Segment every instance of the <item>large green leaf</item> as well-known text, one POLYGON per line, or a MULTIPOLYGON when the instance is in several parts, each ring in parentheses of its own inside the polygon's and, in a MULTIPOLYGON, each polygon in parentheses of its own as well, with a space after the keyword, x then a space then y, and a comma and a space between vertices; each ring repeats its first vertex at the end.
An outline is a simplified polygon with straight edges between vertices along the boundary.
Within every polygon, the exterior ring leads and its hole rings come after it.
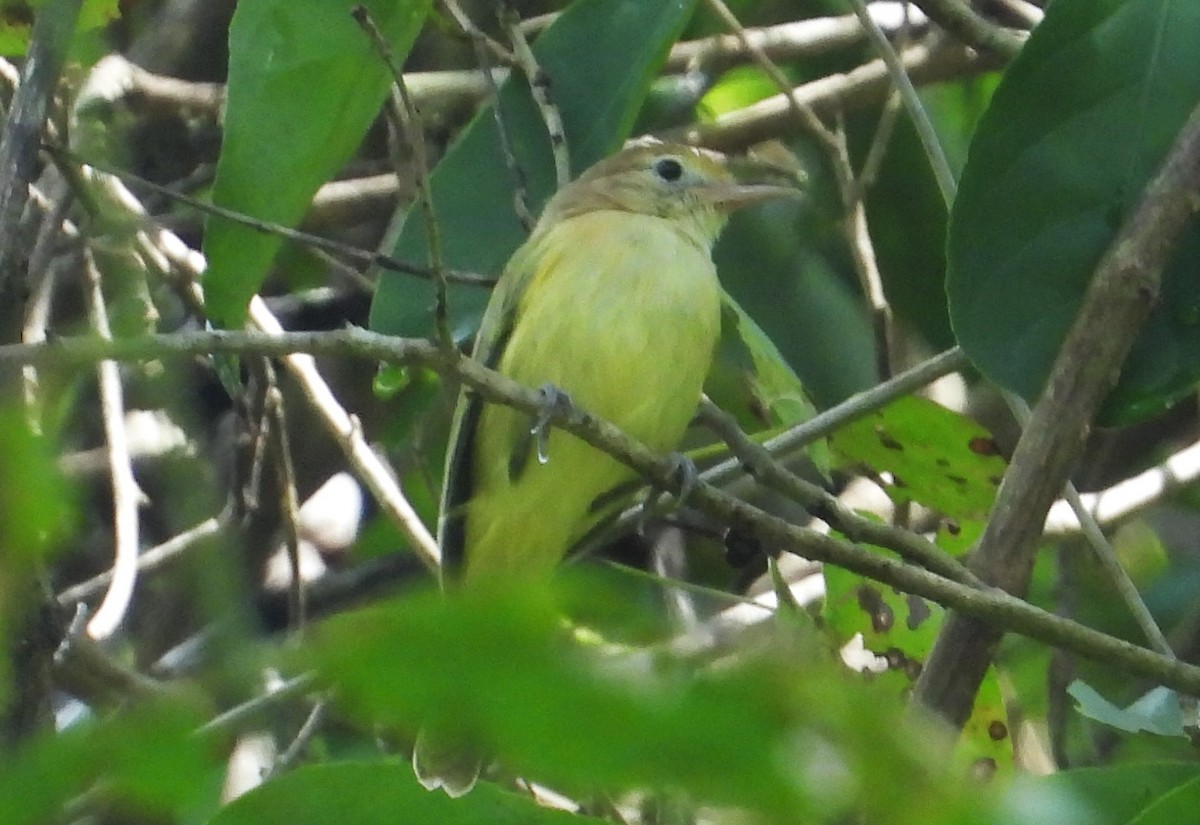
POLYGON ((1120 764, 1112 766, 1063 771, 1039 780, 1037 784, 1047 789, 1071 792, 1092 810, 1092 825, 1127 825, 1131 823, 1178 823, 1191 821, 1197 804, 1196 792, 1197 766, 1189 762, 1142 762, 1135 764, 1120 764), (1149 814, 1166 798, 1180 791, 1190 795, 1190 808, 1185 815, 1167 819, 1155 818, 1149 814))
POLYGON ((889 473, 893 478, 884 488, 896 502, 917 501, 955 519, 982 519, 990 509, 1006 465, 991 435, 974 421, 926 399, 908 396, 841 428, 830 438, 830 446, 843 464, 864 465, 876 474, 889 473))
MULTIPOLYGON (((627 138, 650 83, 689 16, 696 0, 577 0, 534 43, 534 52, 553 83, 553 94, 562 114, 573 170, 578 173, 617 148, 627 138)), ((434 170, 431 183, 443 244, 445 263, 452 268, 497 275, 525 235, 513 209, 514 180, 505 164, 493 112, 480 111, 434 170)), ((498 100, 513 153, 522 168, 532 208, 536 212, 554 190, 552 154, 545 127, 523 78, 512 78, 503 86, 498 100)), ((388 272, 380 282, 371 311, 371 328, 381 332, 408 336, 428 334, 432 324, 433 290, 431 284, 388 272)), ((468 338, 474 331, 489 294, 479 287, 451 286, 449 305, 455 337, 468 338)), ((419 211, 411 208, 394 254, 404 260, 427 260, 426 230, 419 211)))
MULTIPOLYGON (((1200 4, 1167 0, 1056 0, 1002 81, 976 133, 951 217, 948 247, 948 291, 953 329, 968 355, 989 377, 1031 399, 1040 391, 1094 269, 1200 95, 1200 73, 1195 70, 1195 45, 1200 34, 1200 4)), ((1154 412, 1189 390, 1200 376, 1200 282, 1195 261, 1200 258, 1200 230, 1187 231, 1166 274, 1161 301, 1146 325, 1101 416, 1107 422, 1127 422, 1154 412)))
MULTIPOLYGON (((299 222, 319 186, 328 180, 356 149, 386 96, 390 75, 369 39, 350 16, 351 0, 241 0, 231 23, 228 92, 223 143, 212 196, 216 204, 254 217, 290 226, 299 222)), ((237 326, 244 317, 249 299, 258 291, 281 244, 280 238, 214 217, 208 221, 204 246, 209 268, 203 280, 210 318, 225 326, 237 326)), ((431 0, 362 0, 399 59, 406 55, 426 16, 431 0)))

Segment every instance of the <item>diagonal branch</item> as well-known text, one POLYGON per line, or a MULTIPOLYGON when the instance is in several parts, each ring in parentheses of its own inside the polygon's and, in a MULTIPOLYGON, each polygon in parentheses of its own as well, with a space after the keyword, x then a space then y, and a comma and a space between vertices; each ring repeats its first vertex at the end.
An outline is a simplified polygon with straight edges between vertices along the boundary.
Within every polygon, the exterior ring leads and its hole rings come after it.
MULTIPOLYGON (((690 492, 689 504, 771 547, 838 566, 906 592, 938 602, 987 626, 1018 633, 1108 664, 1187 693, 1200 695, 1200 669, 1049 613, 993 587, 973 587, 845 541, 792 524, 703 481, 690 492)), ((451 358, 432 341, 385 336, 358 329, 318 333, 284 333, 204 332, 146 336, 108 341, 64 337, 43 344, 0 346, 0 367, 27 364, 85 366, 101 360, 147 360, 212 353, 276 356, 298 353, 347 356, 429 367, 444 374, 453 373, 488 402, 508 405, 532 415, 545 408, 542 396, 468 358, 451 358)), ((552 415, 552 423, 621 461, 662 489, 679 492, 678 463, 625 436, 617 427, 568 404, 552 415)))
MULTIPOLYGON (((1200 107, 1195 108, 1163 164, 1099 264, 1078 315, 1054 363, 1047 385, 1017 446, 990 519, 970 566, 984 581, 1019 596, 1026 592, 1045 516, 1066 482, 1068 471, 1080 453, 1094 413, 1113 386, 1141 326, 1158 298, 1162 274, 1180 235, 1200 206, 1200 107)), ((978 688, 1002 635, 998 629, 957 613, 950 613, 915 689, 915 699, 960 726, 968 716, 978 688)))

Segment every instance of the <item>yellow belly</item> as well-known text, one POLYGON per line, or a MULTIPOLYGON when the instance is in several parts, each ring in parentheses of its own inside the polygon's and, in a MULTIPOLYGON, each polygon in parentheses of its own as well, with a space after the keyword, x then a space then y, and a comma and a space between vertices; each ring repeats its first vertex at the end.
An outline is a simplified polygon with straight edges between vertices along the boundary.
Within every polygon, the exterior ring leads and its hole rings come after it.
MULTIPOLYGON (((549 383, 568 393, 577 405, 614 423, 655 450, 674 450, 694 413, 719 333, 720 290, 709 254, 662 219, 618 212, 595 212, 568 219, 541 238, 536 270, 517 309, 517 322, 498 363, 498 370, 530 388, 549 383)), ((635 476, 626 467, 565 432, 554 430, 549 437, 546 464, 530 459, 515 479, 509 478, 509 456, 530 426, 530 417, 507 408, 489 405, 481 412, 475 442, 473 493, 466 512, 466 585, 548 576, 569 549, 603 515, 592 510, 597 497, 635 476)))

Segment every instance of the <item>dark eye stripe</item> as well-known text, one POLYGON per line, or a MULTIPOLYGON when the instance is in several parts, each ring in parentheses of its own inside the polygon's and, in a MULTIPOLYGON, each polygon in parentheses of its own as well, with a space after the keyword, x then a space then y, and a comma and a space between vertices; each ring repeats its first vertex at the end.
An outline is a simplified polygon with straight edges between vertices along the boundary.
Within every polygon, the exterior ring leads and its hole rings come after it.
POLYGON ((679 180, 683 173, 683 168, 680 162, 673 158, 666 157, 656 160, 653 165, 654 172, 663 180, 669 182, 673 182, 679 180))

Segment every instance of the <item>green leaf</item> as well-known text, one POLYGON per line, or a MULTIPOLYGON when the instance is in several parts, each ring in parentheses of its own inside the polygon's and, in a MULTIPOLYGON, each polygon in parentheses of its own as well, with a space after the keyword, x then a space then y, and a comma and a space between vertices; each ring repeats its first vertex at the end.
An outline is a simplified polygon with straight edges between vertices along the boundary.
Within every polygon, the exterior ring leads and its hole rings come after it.
POLYGON ((104 799, 150 815, 146 820, 177 821, 175 816, 161 815, 193 810, 208 787, 214 766, 194 731, 201 720, 181 703, 165 702, 142 706, 98 722, 86 722, 34 741, 15 754, 0 756, 0 821, 8 825, 35 825, 56 820, 68 802, 102 785, 104 799))
MULTIPOLYGON (((718 406, 735 415, 743 429, 751 433, 767 430, 786 428, 812 418, 816 410, 794 372, 765 333, 731 296, 723 295, 721 337, 716 356, 705 383, 705 391, 718 406)), ((830 458, 824 441, 819 441, 808 447, 808 454, 823 473, 828 473, 830 458)))
POLYGON ((338 692, 349 708, 371 720, 383 720, 413 730, 417 724, 442 719, 476 735, 486 750, 517 770, 579 790, 597 787, 679 787, 713 800, 783 811, 800 801, 786 762, 772 755, 785 746, 787 722, 799 709, 783 675, 748 667, 710 675, 659 673, 633 655, 601 651, 595 645, 575 642, 564 634, 545 593, 514 588, 499 598, 444 599, 435 595, 338 617, 324 628, 317 648, 322 670, 337 676, 338 692))
MULTIPOLYGON (((897 699, 909 696, 932 648, 945 614, 944 608, 925 599, 900 592, 828 564, 823 571, 827 588, 821 616, 839 644, 844 646, 861 636, 861 653, 842 650, 848 665, 862 669, 866 660, 863 656, 873 654, 876 662, 868 669, 872 676, 893 691, 897 699)), ((960 759, 983 770, 990 776, 997 770, 1009 773, 1013 766, 1013 744, 998 677, 994 668, 989 668, 977 694, 971 713, 959 737, 956 754, 960 759)))
POLYGON ((0 407, 0 441, 4 446, 0 453, 0 568, 9 576, 19 575, 31 569, 36 560, 42 560, 75 527, 77 513, 75 489, 61 473, 55 454, 55 446, 44 436, 33 433, 20 410, 14 407, 0 407))
POLYGON ((410 764, 390 761, 374 762, 357 761, 302 767, 264 784, 229 804, 208 822, 212 825, 260 825, 264 823, 286 823, 290 825, 327 825, 334 822, 349 825, 394 825, 406 822, 445 825, 473 825, 484 822, 497 825, 600 825, 602 820, 539 806, 530 796, 514 793, 483 783, 462 799, 452 800, 442 793, 430 793, 417 783, 410 764))
MULTIPOLYGON (((47 4, 47 0, 4 0, 0 5, 0 55, 11 56, 23 55, 28 48, 32 24, 35 13, 41 13, 41 9, 47 4)), ((82 45, 102 31, 104 27, 120 16, 119 0, 84 0, 81 6, 71 51, 75 54, 82 45)))
MULTIPOLYGON (((573 169, 577 174, 615 150, 627 138, 650 83, 689 16, 696 0, 577 0, 534 42, 533 52, 553 83, 552 91, 562 116, 573 169)), ((445 264, 452 268, 497 275, 525 235, 513 209, 514 180, 505 163, 491 107, 478 113, 432 173, 432 198, 439 218, 445 264)), ((523 79, 511 78, 501 89, 499 102, 513 154, 523 171, 531 209, 536 213, 554 189, 552 154, 545 126, 523 79)), ((409 336, 427 335, 432 328, 433 286, 396 273, 383 273, 371 310, 371 329, 385 333, 409 336)), ((449 306, 454 336, 464 339, 473 334, 488 298, 486 289, 451 284, 449 306)), ((394 255, 417 263, 427 260, 426 230, 419 210, 411 207, 394 255)))
MULTIPOLYGON (((351 3, 322 0, 242 0, 231 23, 229 75, 224 137, 212 195, 215 204, 267 221, 293 226, 301 220, 316 190, 342 166, 358 146, 386 96, 390 74, 368 38, 350 16, 351 3)), ((209 219, 203 246, 209 268, 203 280, 209 317, 223 326, 238 326, 245 316, 248 301, 258 290, 282 242, 275 237, 219 218, 209 219)), ((431 0, 362 0, 399 60, 403 60, 423 23, 431 0)))
POLYGON ((1200 804, 1200 779, 1194 779, 1168 791, 1150 804, 1130 821, 1130 825, 1173 825, 1191 820, 1200 804))
MULTIPOLYGON (((871 329, 862 312, 862 301, 820 249, 811 206, 805 201, 779 201, 734 214, 714 249, 713 256, 724 288, 762 329, 800 379, 808 392, 821 406, 833 404, 856 392, 877 384, 871 329)), ((836 243, 841 250, 845 242, 839 230, 836 243)))
MULTIPOLYGON (((1056 0, 1004 77, 974 137, 950 220, 947 285, 952 325, 960 343, 976 365, 992 379, 1033 401, 1045 383, 1052 361, 1078 309, 1093 270, 1163 158, 1200 95, 1200 76, 1194 65, 1196 32, 1200 31, 1200 4, 1153 0, 1056 0)), ((1200 376, 1200 285, 1195 261, 1200 257, 1200 226, 1193 225, 1185 234, 1165 274, 1162 294, 1100 416, 1106 423, 1125 423, 1153 414, 1190 390, 1200 376)))
POLYGON ((841 428, 831 436, 830 445, 836 457, 844 464, 861 464, 878 473, 890 473, 894 480, 884 488, 898 502, 917 501, 957 520, 980 519, 987 515, 1006 466, 991 435, 972 420, 924 398, 908 397, 894 402, 870 415, 841 428))
POLYGON ((1044 788, 1068 791, 1090 808, 1093 815, 1088 821, 1092 825, 1129 825, 1134 822, 1144 825, 1151 823, 1179 823, 1191 821, 1198 803, 1192 800, 1190 810, 1184 815, 1169 819, 1141 820, 1140 816, 1154 807, 1159 801, 1176 790, 1192 786, 1200 776, 1196 764, 1187 762, 1154 762, 1145 761, 1134 764, 1121 764, 1104 767, 1063 771, 1039 780, 1036 784, 1044 788))

